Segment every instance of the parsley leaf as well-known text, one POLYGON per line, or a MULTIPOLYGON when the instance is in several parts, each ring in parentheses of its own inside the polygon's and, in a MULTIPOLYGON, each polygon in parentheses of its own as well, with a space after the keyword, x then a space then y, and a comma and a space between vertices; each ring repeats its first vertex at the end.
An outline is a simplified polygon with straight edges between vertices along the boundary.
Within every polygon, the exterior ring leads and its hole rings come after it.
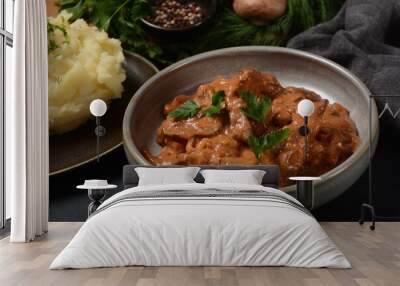
POLYGON ((216 114, 219 114, 221 110, 221 105, 223 101, 225 96, 225 92, 222 90, 215 92, 212 97, 212 105, 203 112, 204 115, 208 117, 210 117, 216 114))
POLYGON ((181 119, 189 118, 190 117, 194 117, 198 112, 200 108, 193 100, 188 100, 190 101, 187 101, 183 104, 174 110, 168 113, 168 116, 171 117, 181 119))
POLYGON ((49 21, 47 21, 48 44, 48 52, 49 54, 60 47, 55 38, 55 33, 58 29, 63 35, 64 39, 63 43, 68 44, 70 43, 70 39, 67 31, 64 25, 62 26, 57 25, 52 23, 49 21))
POLYGON ((267 150, 272 149, 279 145, 282 142, 288 138, 289 134, 289 128, 285 128, 278 131, 273 131, 260 137, 250 136, 248 140, 248 143, 250 147, 258 159, 260 159, 261 155, 267 150))
POLYGON ((220 109, 219 107, 212 105, 203 112, 204 116, 209 117, 213 116, 214 115, 219 114, 221 110, 220 109))
POLYGON ((256 95, 253 93, 249 91, 240 91, 239 96, 247 103, 246 107, 240 110, 244 113, 250 118, 254 120, 259 123, 264 123, 266 116, 272 105, 272 104, 271 100, 267 97, 266 98, 258 99, 256 95))
POLYGON ((223 101, 225 96, 225 92, 222 90, 220 90, 218 91, 213 94, 212 101, 212 105, 216 106, 220 106, 220 103, 221 105, 223 101))

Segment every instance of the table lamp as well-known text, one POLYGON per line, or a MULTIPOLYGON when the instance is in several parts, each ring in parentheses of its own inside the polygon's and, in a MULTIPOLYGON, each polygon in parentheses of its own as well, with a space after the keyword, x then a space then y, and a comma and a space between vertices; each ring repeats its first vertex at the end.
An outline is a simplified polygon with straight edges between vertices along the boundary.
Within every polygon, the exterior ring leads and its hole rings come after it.
POLYGON ((97 146, 96 150, 97 154, 97 162, 101 161, 100 160, 99 149, 100 151, 100 137, 104 136, 106 134, 106 130, 105 127, 101 126, 101 117, 106 113, 107 109, 107 105, 103 100, 99 99, 94 99, 90 104, 90 111, 92 115, 96 117, 96 124, 95 133, 97 137, 97 146))

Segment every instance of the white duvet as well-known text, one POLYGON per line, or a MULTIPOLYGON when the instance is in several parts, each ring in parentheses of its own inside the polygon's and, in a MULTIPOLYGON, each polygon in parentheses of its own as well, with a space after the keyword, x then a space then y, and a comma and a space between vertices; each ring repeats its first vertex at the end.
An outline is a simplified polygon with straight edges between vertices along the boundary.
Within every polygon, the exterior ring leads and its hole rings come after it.
POLYGON ((221 184, 182 184, 176 185, 135 187, 117 194, 105 201, 100 207, 101 211, 88 219, 68 245, 51 264, 50 269, 106 267, 135 265, 156 266, 281 266, 349 268, 350 264, 313 217, 288 204, 254 198, 212 198, 156 198, 112 203, 120 198, 133 192, 177 190, 199 190, 212 189, 221 191, 228 190, 261 190, 270 192, 298 203, 295 199, 278 190, 260 186, 221 184))

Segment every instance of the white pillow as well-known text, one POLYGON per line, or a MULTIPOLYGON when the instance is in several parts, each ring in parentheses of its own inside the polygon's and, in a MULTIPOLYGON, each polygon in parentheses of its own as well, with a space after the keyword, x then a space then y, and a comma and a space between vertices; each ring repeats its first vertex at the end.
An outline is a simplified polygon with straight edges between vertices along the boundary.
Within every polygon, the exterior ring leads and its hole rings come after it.
POLYGON ((266 172, 261 170, 223 170, 211 169, 207 169, 200 172, 205 180, 205 184, 216 183, 222 183, 231 184, 229 183, 237 184, 260 185, 262 184, 262 180, 266 172))
POLYGON ((157 185, 174 184, 195 183, 194 179, 198 173, 200 169, 199 167, 189 167, 167 168, 154 168, 138 167, 134 169, 138 175, 139 179, 138 185, 140 186, 157 185))

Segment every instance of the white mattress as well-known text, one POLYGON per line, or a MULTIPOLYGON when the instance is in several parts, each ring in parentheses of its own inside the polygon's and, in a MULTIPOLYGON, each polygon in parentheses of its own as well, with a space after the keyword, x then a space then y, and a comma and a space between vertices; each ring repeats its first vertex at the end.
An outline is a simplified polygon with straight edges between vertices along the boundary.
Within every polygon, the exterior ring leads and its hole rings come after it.
POLYGON ((313 217, 293 206, 272 200, 228 197, 224 198, 205 197, 165 198, 153 198, 137 200, 125 200, 115 203, 120 198, 135 192, 174 190, 202 190, 206 189, 225 190, 258 190, 267 191, 299 204, 295 199, 278 190, 261 186, 214 184, 186 184, 180 185, 135 187, 117 194, 106 201, 100 207, 101 211, 88 219, 68 245, 51 264, 49 269, 105 267, 136 265, 157 266, 279 266, 349 268, 350 264, 313 217))

